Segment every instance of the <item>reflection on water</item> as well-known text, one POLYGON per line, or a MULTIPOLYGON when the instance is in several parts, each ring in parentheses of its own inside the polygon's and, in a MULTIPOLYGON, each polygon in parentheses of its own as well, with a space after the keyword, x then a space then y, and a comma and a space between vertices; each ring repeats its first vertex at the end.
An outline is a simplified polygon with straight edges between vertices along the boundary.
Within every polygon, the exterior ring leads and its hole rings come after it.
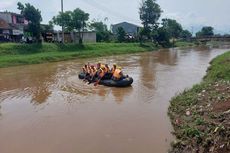
POLYGON ((124 103, 124 98, 129 95, 130 95, 133 90, 133 87, 129 87, 125 88, 119 88, 121 89, 117 88, 111 88, 111 91, 114 98, 117 104, 122 104, 123 101, 124 103))
POLYGON ((139 60, 140 65, 144 65, 141 68, 140 80, 142 80, 142 84, 147 88, 150 90, 155 88, 154 85, 155 80, 155 76, 156 70, 155 72, 156 65, 153 64, 154 60, 154 56, 141 56, 139 60))
POLYGON ((66 152, 71 153, 115 153, 119 152, 146 153, 155 152, 162 153, 167 151, 173 138, 171 134, 172 127, 167 116, 167 110, 170 98, 179 92, 199 82, 203 76, 210 60, 219 54, 227 50, 221 48, 215 49, 208 47, 197 47, 199 48, 165 49, 155 52, 128 55, 114 56, 105 59, 103 58, 62 62, 7 68, 0 69, 0 144, 1 152, 8 153, 25 153, 29 152, 38 153, 42 152, 47 153, 51 152, 60 153, 66 152), (88 62, 95 63, 97 60, 111 64, 115 63, 124 68, 124 72, 134 78, 134 82, 132 87, 124 88, 112 88, 101 86, 94 87, 93 84, 89 85, 78 79, 78 74, 83 64, 88 62))
POLYGON ((54 68, 52 64, 50 65, 46 65, 44 68, 44 65, 31 66, 23 67, 14 67, 9 69, 7 68, 1 69, 0 73, 1 73, 0 77, 2 81, 0 81, 0 98, 12 98, 16 97, 21 98, 32 95, 31 96, 31 102, 36 104, 40 104, 45 102, 52 93, 50 89, 49 89, 51 85, 55 84, 55 75, 57 71, 57 68, 54 68))

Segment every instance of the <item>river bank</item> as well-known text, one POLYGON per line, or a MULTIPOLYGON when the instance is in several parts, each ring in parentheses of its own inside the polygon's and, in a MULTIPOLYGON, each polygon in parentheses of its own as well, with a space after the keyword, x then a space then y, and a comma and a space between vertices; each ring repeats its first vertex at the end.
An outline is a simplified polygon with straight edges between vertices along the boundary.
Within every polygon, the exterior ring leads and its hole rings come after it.
MULTIPOLYGON (((5 67, 21 65, 35 64, 60 61, 75 59, 80 58, 86 58, 106 56, 116 55, 121 54, 125 54, 141 52, 152 51, 159 49, 160 48, 151 43, 147 43, 141 46, 139 43, 104 43, 88 44, 84 44, 84 46, 80 46, 75 44, 64 44, 66 45, 58 44, 45 43, 41 44, 26 44, 6 43, 2 43, 0 46, 0 67, 5 67)), ((178 47, 183 46, 192 46, 194 43, 188 43, 179 42, 175 45, 178 47)))
POLYGON ((84 44, 84 46, 80 46, 75 44, 64 44, 66 45, 58 44, 45 43, 41 44, 19 44, 9 43, 0 44, 0 67, 16 66, 19 65, 35 64, 60 61, 69 60, 79 58, 89 58, 94 57, 107 56, 121 54, 134 53, 139 52, 150 51, 158 49, 154 46, 150 44, 140 46, 139 43, 104 43, 88 44, 84 44))
POLYGON ((230 85, 230 52, 228 52, 220 56, 219 56, 212 61, 207 73, 203 80, 199 85, 195 85, 192 89, 185 91, 171 100, 171 104, 168 110, 168 113, 171 119, 172 124, 174 128, 174 132, 173 132, 177 139, 176 141, 172 143, 172 148, 171 152, 174 153, 181 152, 179 153, 196 152, 208 152, 225 153, 230 152, 230 85))

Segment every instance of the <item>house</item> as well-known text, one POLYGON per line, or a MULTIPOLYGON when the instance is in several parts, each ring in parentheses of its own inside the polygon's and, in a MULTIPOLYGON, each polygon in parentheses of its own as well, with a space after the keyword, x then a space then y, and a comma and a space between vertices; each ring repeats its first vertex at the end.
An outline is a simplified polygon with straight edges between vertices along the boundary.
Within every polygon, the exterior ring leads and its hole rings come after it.
POLYGON ((141 27, 137 25, 131 23, 125 22, 121 22, 123 23, 119 23, 117 24, 111 25, 112 33, 116 35, 117 33, 118 28, 121 27, 122 27, 127 34, 133 36, 133 37, 137 36, 141 27))
POLYGON ((20 41, 23 35, 24 28, 28 25, 28 23, 22 15, 14 13, 8 12, 0 12, 0 41, 20 41))

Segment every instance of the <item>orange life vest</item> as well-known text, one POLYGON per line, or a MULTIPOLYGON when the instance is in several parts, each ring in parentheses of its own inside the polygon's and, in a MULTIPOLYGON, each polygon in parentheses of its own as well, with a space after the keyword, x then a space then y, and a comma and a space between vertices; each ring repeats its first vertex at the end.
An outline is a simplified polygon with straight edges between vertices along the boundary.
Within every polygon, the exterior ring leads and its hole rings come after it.
POLYGON ((95 68, 91 68, 91 73, 93 77, 96 73, 96 69, 95 68))
POLYGON ((120 79, 121 77, 121 70, 120 69, 116 69, 113 74, 113 77, 117 79, 120 79))

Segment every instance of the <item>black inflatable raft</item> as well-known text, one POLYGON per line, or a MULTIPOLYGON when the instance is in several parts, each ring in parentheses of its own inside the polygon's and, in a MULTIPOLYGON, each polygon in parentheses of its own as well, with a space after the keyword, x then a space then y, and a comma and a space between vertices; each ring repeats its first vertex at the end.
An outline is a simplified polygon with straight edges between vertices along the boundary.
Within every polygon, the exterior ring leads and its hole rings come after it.
MULTIPOLYGON (((112 87, 125 87, 130 86, 133 82, 133 78, 131 77, 125 77, 120 80, 118 81, 115 81, 111 79, 106 79, 100 80, 99 84, 102 85, 112 87)), ((79 75, 79 79, 83 79, 85 78, 85 74, 84 73, 80 73, 79 75)))
POLYGON ((86 73, 81 73, 78 75, 79 79, 84 79, 86 75, 84 74, 86 73))

